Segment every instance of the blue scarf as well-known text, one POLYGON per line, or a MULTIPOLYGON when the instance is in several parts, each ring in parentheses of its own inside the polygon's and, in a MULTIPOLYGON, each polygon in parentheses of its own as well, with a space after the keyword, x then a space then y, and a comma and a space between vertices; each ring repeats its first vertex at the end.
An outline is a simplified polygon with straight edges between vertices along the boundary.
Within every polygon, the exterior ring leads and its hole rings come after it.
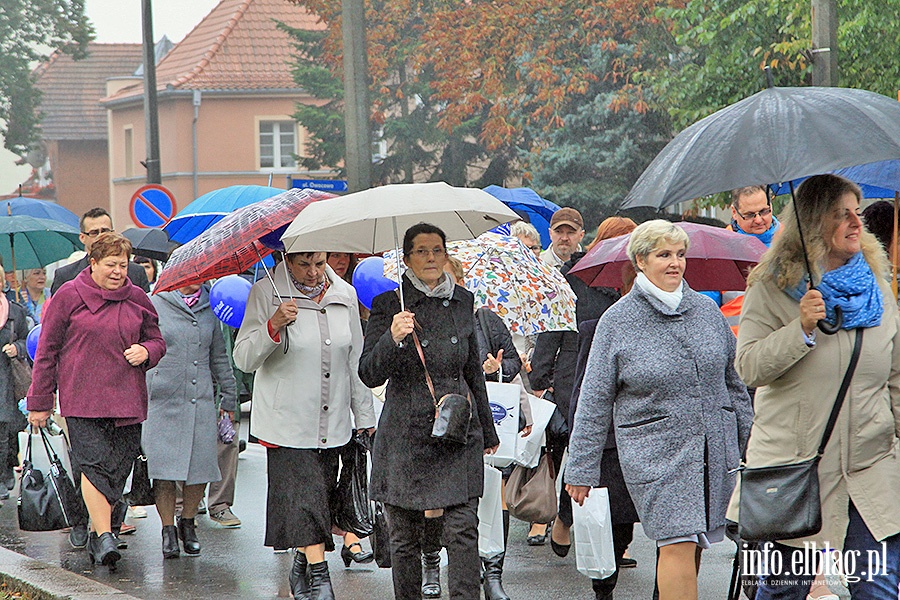
POLYGON ((773 214, 772 225, 766 231, 760 234, 756 234, 745 232, 740 228, 735 220, 732 220, 732 227, 735 232, 754 237, 760 240, 767 248, 770 247, 775 234, 781 224, 773 214))
MULTIPOLYGON (((884 308, 883 297, 874 274, 860 251, 856 254, 844 265, 825 273, 817 289, 822 293, 826 306, 826 319, 833 323, 835 318, 834 307, 839 305, 843 312, 843 322, 841 328, 848 330, 857 328, 877 327, 880 323, 884 308)), ((804 278, 794 289, 784 291, 798 301, 802 298, 808 288, 808 278, 804 278)))

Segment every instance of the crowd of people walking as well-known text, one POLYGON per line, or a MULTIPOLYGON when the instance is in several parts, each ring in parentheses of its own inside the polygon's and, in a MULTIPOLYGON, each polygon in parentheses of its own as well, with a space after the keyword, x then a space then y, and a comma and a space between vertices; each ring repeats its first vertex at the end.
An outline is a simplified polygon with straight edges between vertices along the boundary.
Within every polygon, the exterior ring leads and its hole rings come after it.
MULTIPOLYGON (((764 547, 794 569, 760 572, 752 588, 757 599, 825 600, 831 592, 810 566, 791 561, 791 552, 812 541, 842 551, 884 551, 889 563, 878 577, 848 578, 851 598, 893 600, 900 598, 900 313, 889 283, 885 247, 895 247, 893 215, 873 207, 867 217, 859 212, 862 191, 846 179, 826 174, 806 179, 778 219, 764 185, 733 191, 730 230, 756 238, 769 249, 748 277, 746 293, 691 289, 685 278, 692 239, 677 223, 657 219, 638 224, 620 215, 602 221, 586 249, 584 217, 568 206, 555 212, 549 224, 550 246, 542 249, 539 231, 524 221, 510 227, 529 258, 559 271, 575 292, 575 330, 520 335, 488 308, 477 308, 462 265, 450 252, 444 230, 425 221, 403 231, 401 284, 363 307, 351 280, 357 256, 314 248, 285 254, 269 275, 254 281, 239 331, 219 323, 210 302, 210 281, 148 296, 160 273, 154 260, 132 259, 133 249, 102 208, 87 212, 80 221, 86 257, 55 271, 50 289, 43 268, 22 272, 22 283, 0 296, 0 492, 13 489, 18 433, 26 424, 11 388, 10 361, 28 360, 24 340, 31 326, 42 325, 27 404, 27 422, 38 428, 57 418, 68 432, 74 478, 90 519, 72 526, 71 545, 87 548, 91 561, 114 568, 121 558, 126 481, 139 454, 145 456, 160 520, 162 559, 203 552, 195 521, 208 487, 210 518, 227 527, 241 526, 232 511, 238 447, 221 431, 240 427, 240 402, 253 398, 249 436, 265 448, 267 467, 264 546, 294 552, 288 578, 293 599, 335 599, 327 559, 339 536, 344 565, 371 562, 375 557, 355 533, 336 527, 333 497, 353 443, 371 445, 370 499, 384 506, 395 598, 406 600, 442 597, 440 552, 448 555, 447 592, 454 600, 510 600, 502 582, 510 520, 504 483, 501 488, 503 552, 479 553, 479 500, 484 492, 485 460, 501 446, 485 381, 512 383, 520 388, 518 436, 529 437, 535 424, 530 397, 552 402, 553 415, 541 428, 544 459, 559 477, 553 495, 556 518, 528 524, 527 543, 566 557, 573 545, 573 509, 600 487, 608 488, 615 571, 590 583, 596 600, 611 600, 622 568, 639 567, 628 554, 636 522, 656 545, 654 599, 697 599, 701 554, 740 524, 740 470, 806 461, 818 456, 822 530, 807 538, 765 540, 764 547), (595 245, 627 234, 628 265, 615 287, 591 287, 570 271, 595 245), (866 332, 846 398, 823 448, 818 447, 859 331, 866 332)), ((505 482, 513 465, 499 469, 505 482)))

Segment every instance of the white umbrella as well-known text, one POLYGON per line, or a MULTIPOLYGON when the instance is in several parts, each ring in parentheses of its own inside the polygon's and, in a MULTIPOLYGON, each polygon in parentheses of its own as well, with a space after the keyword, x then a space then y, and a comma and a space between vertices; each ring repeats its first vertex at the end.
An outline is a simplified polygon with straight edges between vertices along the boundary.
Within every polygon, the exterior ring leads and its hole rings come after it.
POLYGON ((519 219, 518 215, 499 200, 480 189, 453 187, 443 182, 386 185, 310 204, 294 220, 281 238, 288 253, 313 251, 365 253, 372 254, 399 248, 400 236, 410 227, 421 222, 431 223, 444 231, 448 241, 472 239, 499 225, 519 219))

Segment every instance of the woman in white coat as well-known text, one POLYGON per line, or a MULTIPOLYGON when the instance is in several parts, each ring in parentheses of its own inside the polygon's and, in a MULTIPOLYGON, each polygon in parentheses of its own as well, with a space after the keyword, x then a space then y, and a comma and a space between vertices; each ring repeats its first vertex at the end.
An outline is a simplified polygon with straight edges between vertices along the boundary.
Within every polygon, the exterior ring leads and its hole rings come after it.
POLYGON ((361 381, 357 373, 363 342, 356 291, 327 266, 324 252, 289 253, 273 274, 278 290, 267 277, 256 283, 251 290, 242 324, 236 340, 233 354, 235 365, 244 372, 255 372, 251 433, 267 448, 268 485, 265 545, 277 548, 297 547, 290 579, 294 598, 334 599, 324 552, 334 549, 329 498, 337 482, 340 448, 350 441, 353 426, 373 432, 376 423, 371 392, 361 381))

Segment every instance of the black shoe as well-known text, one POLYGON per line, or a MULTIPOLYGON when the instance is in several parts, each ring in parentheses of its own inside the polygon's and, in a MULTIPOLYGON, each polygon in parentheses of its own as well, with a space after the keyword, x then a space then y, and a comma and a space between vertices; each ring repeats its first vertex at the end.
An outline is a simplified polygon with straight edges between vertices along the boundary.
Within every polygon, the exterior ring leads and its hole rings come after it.
POLYGON ((69 542, 72 547, 76 549, 81 549, 87 547, 89 540, 89 532, 86 524, 79 524, 72 526, 72 527, 69 533, 69 542))
POLYGON ((484 578, 483 587, 485 600, 511 600, 502 587, 502 572, 505 553, 501 553, 491 558, 481 558, 484 570, 484 578))
POLYGON ((622 557, 617 562, 617 566, 620 568, 637 568, 637 563, 636 559, 631 558, 627 557, 622 557))
POLYGON ((440 598, 442 592, 440 580, 440 551, 428 552, 422 554, 422 567, 423 571, 422 584, 422 594, 424 598, 440 598))
POLYGON ((192 518, 179 518, 177 523, 178 535, 182 543, 184 551, 187 555, 196 556, 200 554, 201 550, 201 546, 195 530, 195 520, 192 518))
POLYGON ((162 527, 162 552, 165 559, 179 558, 180 552, 177 529, 175 525, 170 525, 162 527))
POLYGON ((98 562, 110 568, 110 570, 115 570, 117 561, 122 557, 117 548, 117 542, 114 535, 110 532, 106 532, 98 536, 94 533, 90 534, 88 545, 89 557, 92 564, 98 562))
POLYGON ((16 477, 13 471, 7 478, 5 482, 5 487, 6 485, 7 490, 13 490, 16 484, 16 477))
POLYGON ((526 541, 529 546, 541 546, 545 544, 550 535, 551 530, 552 526, 552 522, 547 524, 544 534, 540 535, 531 535, 527 537, 526 541))
POLYGON ((551 549, 557 556, 562 557, 566 557, 571 549, 571 544, 560 544, 554 541, 551 535, 550 541, 551 549))
POLYGON ((243 439, 239 439, 239 453, 245 452, 247 444, 247 441, 243 439))
POLYGON ((372 562, 374 559, 374 554, 370 551, 364 551, 360 543, 356 542, 348 546, 342 546, 340 554, 347 569, 352 562, 363 564, 372 562), (359 546, 359 552, 354 552, 350 549, 355 546, 359 546))
POLYGON ((293 600, 310 600, 309 592, 310 590, 309 582, 308 563, 305 554, 298 550, 295 553, 294 560, 289 575, 289 583, 291 590, 293 600))
POLYGON ((335 598, 331 583, 327 562, 322 562, 309 565, 310 585, 310 591, 309 596, 310 600, 335 600, 335 598))

